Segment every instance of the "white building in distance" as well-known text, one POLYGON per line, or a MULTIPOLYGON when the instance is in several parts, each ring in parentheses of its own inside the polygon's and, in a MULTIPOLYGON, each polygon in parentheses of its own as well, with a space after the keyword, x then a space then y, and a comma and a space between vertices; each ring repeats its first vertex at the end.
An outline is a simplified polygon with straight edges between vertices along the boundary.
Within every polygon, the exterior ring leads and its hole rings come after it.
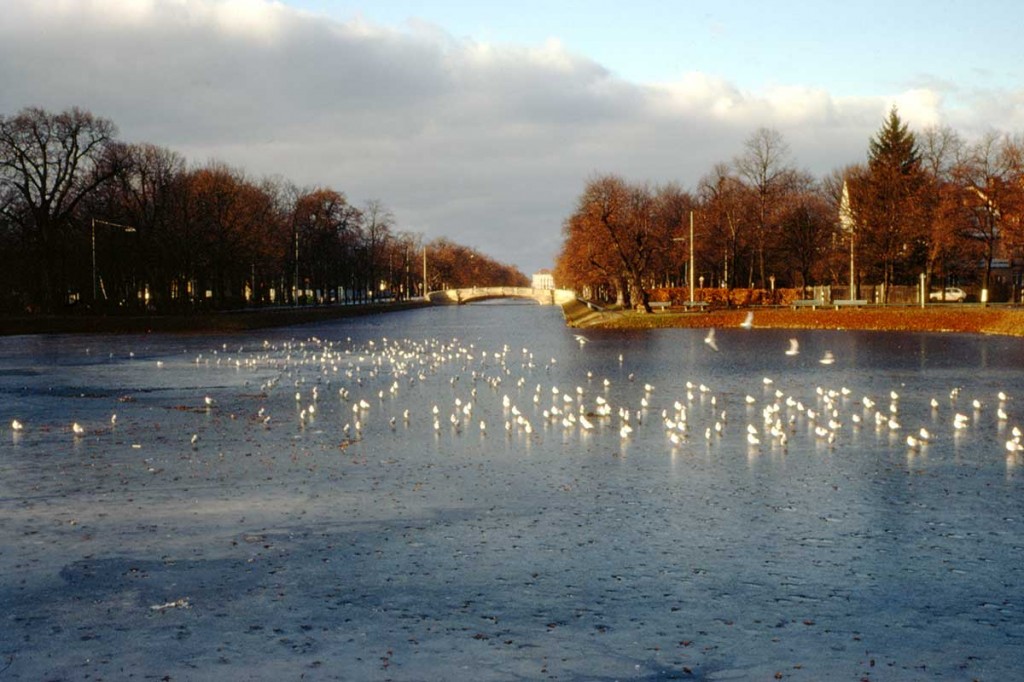
POLYGON ((532 275, 532 287, 535 289, 554 289, 555 287, 553 276, 550 270, 546 269, 543 269, 532 275))

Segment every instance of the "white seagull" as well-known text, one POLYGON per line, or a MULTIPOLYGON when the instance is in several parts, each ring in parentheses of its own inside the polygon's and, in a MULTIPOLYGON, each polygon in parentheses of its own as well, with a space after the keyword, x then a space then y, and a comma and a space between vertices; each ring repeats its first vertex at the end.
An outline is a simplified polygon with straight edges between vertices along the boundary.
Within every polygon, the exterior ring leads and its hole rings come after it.
POLYGON ((797 339, 791 338, 789 341, 789 347, 785 353, 788 356, 794 356, 799 354, 799 343, 797 339))
POLYGON ((753 324, 754 313, 751 311, 749 311, 740 326, 745 329, 751 329, 753 324))
POLYGON ((716 343, 715 336, 715 328, 710 328, 704 340, 704 341, 712 350, 717 351, 719 350, 716 343))

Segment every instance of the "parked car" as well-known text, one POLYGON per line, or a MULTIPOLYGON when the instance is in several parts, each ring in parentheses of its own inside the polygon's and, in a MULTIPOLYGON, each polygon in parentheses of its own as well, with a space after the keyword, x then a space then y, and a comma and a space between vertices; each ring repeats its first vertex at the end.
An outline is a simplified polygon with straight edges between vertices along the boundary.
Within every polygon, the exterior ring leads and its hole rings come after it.
POLYGON ((930 292, 929 299, 933 301, 964 302, 968 296, 960 287, 946 287, 946 289, 930 292))

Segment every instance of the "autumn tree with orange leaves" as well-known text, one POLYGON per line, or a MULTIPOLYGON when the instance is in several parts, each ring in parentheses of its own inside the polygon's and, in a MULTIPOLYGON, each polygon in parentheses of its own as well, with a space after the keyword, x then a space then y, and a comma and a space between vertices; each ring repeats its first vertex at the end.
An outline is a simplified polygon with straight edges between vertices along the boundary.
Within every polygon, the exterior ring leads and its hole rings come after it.
POLYGON ((616 175, 603 175, 589 180, 578 200, 576 209, 563 226, 565 242, 554 273, 558 281, 574 286, 613 291, 618 303, 627 306, 637 305, 651 313, 648 291, 658 277, 658 265, 664 266, 665 247, 670 244, 682 212, 686 213, 687 201, 677 188, 666 188, 654 193, 646 185, 632 185, 616 175))
POLYGON ((432 291, 437 290, 462 288, 475 286, 488 287, 502 286, 519 287, 529 286, 529 281, 526 276, 515 268, 498 262, 475 249, 458 244, 446 238, 438 238, 426 244, 428 288, 432 291))

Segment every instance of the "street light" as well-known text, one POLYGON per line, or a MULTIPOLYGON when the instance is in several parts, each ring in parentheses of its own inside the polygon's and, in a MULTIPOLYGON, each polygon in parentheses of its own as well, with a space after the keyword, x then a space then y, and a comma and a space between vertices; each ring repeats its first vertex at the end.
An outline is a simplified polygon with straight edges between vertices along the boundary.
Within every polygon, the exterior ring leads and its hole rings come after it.
POLYGON ((92 278, 93 290, 93 303, 98 297, 98 283, 96 257, 96 225, 99 224, 119 228, 126 232, 133 233, 137 231, 135 227, 99 219, 91 218, 91 225, 92 278))
MULTIPOLYGON (((694 304, 694 277, 695 273, 694 252, 694 227, 693 210, 689 212, 689 301, 690 305, 694 304)), ((684 241, 682 237, 672 238, 672 241, 684 241)))
POLYGON ((294 234, 294 261, 293 284, 293 295, 292 304, 297 306, 298 302, 299 276, 299 233, 297 224, 296 223, 294 234))
POLYGON ((690 253, 690 266, 689 270, 690 290, 690 304, 694 304, 694 281, 695 271, 694 248, 694 223, 693 212, 692 209, 689 213, 690 243, 689 241, 690 253))

